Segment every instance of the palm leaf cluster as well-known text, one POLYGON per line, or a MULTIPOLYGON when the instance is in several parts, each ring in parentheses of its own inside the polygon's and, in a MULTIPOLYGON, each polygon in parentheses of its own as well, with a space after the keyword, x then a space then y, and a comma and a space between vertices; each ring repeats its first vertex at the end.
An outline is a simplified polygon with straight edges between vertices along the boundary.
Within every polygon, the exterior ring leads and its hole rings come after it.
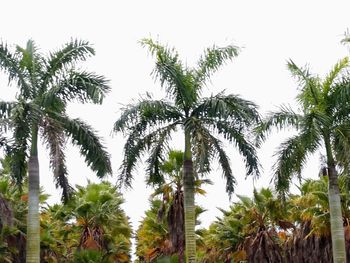
POLYGON ((127 105, 122 109, 122 114, 113 127, 116 132, 123 132, 127 137, 124 149, 124 159, 121 167, 120 180, 130 187, 136 163, 142 156, 144 152, 149 152, 147 172, 151 182, 161 181, 160 170, 160 165, 169 149, 172 134, 179 129, 186 131, 190 134, 191 146, 194 155, 194 159, 198 164, 198 173, 209 173, 211 160, 216 157, 223 170, 227 182, 226 189, 229 193, 233 193, 236 182, 230 165, 228 156, 223 148, 223 138, 235 144, 245 160, 248 175, 259 174, 256 153, 255 149, 245 134, 249 126, 259 120, 259 116, 256 105, 235 95, 225 95, 224 92, 208 97, 200 98, 201 91, 205 83, 216 70, 228 60, 233 59, 238 53, 238 48, 234 46, 228 46, 224 48, 213 47, 206 50, 204 54, 199 60, 196 68, 189 68, 185 66, 174 49, 162 46, 158 43, 146 38, 141 43, 148 48, 151 54, 156 57, 156 64, 153 74, 159 80, 161 85, 166 91, 166 99, 156 100, 149 95, 133 104, 127 105))
POLYGON ((64 152, 68 137, 73 144, 78 146, 88 165, 101 177, 111 172, 111 166, 109 160, 109 156, 93 128, 79 119, 71 119, 66 113, 68 102, 95 103, 101 103, 105 93, 109 91, 108 82, 104 77, 82 70, 77 66, 78 62, 83 61, 95 54, 94 50, 87 41, 73 40, 60 49, 47 55, 41 53, 33 41, 29 40, 25 48, 17 46, 14 51, 5 43, 0 43, 0 69, 8 75, 9 84, 19 88, 15 101, 6 102, 0 101, 1 132, 12 132, 13 137, 8 139, 11 146, 10 152, 12 165, 11 173, 20 185, 26 176, 28 156, 34 139, 33 134, 37 131, 42 138, 49 151, 50 163, 57 186, 63 190, 62 197, 66 202, 74 189, 69 185, 67 178, 66 158, 64 152))

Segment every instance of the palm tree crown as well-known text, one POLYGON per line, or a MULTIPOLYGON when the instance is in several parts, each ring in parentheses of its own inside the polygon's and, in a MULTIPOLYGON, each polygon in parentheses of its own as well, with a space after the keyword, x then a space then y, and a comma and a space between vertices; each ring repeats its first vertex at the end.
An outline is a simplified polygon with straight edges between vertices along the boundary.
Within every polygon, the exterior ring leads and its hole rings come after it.
POLYGON ((204 54, 199 60, 196 68, 187 68, 181 61, 176 51, 154 42, 150 39, 143 39, 142 45, 148 47, 151 54, 156 57, 156 66, 153 73, 159 80, 167 95, 167 99, 161 100, 154 100, 150 95, 134 104, 128 105, 123 109, 123 113, 115 123, 114 128, 116 132, 125 132, 128 137, 124 149, 124 158, 121 168, 120 178, 127 185, 131 185, 132 173, 138 160, 143 152, 149 151, 150 155, 147 161, 148 165, 147 171, 151 181, 156 182, 161 180, 160 171, 160 166, 167 150, 172 133, 179 127, 190 134, 192 150, 201 173, 210 172, 210 162, 212 158, 217 157, 222 168, 227 182, 226 189, 229 194, 233 193, 235 181, 233 173, 230 167, 229 158, 223 148, 223 144, 218 135, 235 144, 245 160, 248 175, 259 174, 259 166, 254 148, 245 135, 248 127, 260 120, 256 105, 235 95, 226 95, 222 92, 206 98, 200 98, 201 90, 214 72, 227 61, 238 55, 238 48, 234 46, 228 46, 224 48, 213 47, 206 50, 204 54))

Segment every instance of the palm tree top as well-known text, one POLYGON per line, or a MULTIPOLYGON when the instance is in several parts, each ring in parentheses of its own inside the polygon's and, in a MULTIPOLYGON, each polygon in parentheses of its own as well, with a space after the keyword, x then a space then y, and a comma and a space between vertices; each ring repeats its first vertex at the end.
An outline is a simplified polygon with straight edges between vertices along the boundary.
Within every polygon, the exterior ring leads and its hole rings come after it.
POLYGON ((234 189, 235 179, 231 170, 229 157, 224 150, 222 139, 234 143, 244 158, 248 175, 259 175, 259 165, 255 149, 246 134, 251 125, 259 121, 260 117, 255 103, 244 99, 239 96, 231 94, 227 95, 223 92, 207 97, 201 97, 201 89, 214 73, 223 65, 238 55, 239 49, 235 46, 231 45, 221 48, 214 46, 205 50, 204 54, 200 57, 196 67, 190 68, 184 65, 175 49, 164 46, 150 39, 142 39, 141 44, 148 49, 155 58, 155 66, 152 75, 159 80, 167 95, 167 99, 155 100, 149 95, 132 104, 126 105, 122 110, 121 115, 114 125, 114 132, 122 132, 128 137, 124 149, 124 158, 121 168, 120 181, 127 186, 131 186, 132 175, 136 162, 140 159, 141 153, 147 151, 151 154, 147 160, 147 174, 152 182, 161 181, 160 165, 169 149, 171 136, 179 127, 191 140, 191 150, 199 173, 206 173, 210 171, 210 162, 214 157, 218 160, 227 181, 227 192, 232 193, 234 189))

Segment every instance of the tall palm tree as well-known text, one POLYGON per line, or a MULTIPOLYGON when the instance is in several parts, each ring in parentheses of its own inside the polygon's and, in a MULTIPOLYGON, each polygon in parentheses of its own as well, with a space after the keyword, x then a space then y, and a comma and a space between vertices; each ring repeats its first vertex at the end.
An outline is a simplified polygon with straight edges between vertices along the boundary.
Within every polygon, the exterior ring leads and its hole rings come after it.
POLYGON ((15 101, 10 102, 0 101, 0 110, 1 128, 10 130, 13 134, 13 144, 11 152, 12 168, 12 173, 20 185, 28 169, 29 179, 29 201, 27 231, 27 262, 39 262, 40 250, 39 201, 39 179, 38 140, 40 135, 49 149, 50 163, 56 181, 56 185, 62 188, 64 201, 68 199, 72 191, 67 179, 67 173, 64 150, 66 138, 70 138, 73 144, 80 148, 80 153, 84 156, 87 163, 98 176, 102 177, 111 172, 109 156, 96 133, 89 125, 79 119, 72 119, 67 116, 66 111, 67 103, 72 101, 101 103, 105 94, 109 89, 105 78, 90 72, 84 71, 76 67, 77 61, 82 61, 94 54, 94 50, 89 43, 84 41, 72 40, 62 48, 47 55, 41 54, 34 42, 30 39, 24 49, 18 45, 13 53, 4 42, 0 44, 0 69, 8 75, 9 82, 18 87, 18 92, 15 101))
POLYGON ((300 106, 301 112, 297 113, 285 106, 281 107, 280 111, 271 113, 257 129, 261 139, 265 139, 267 133, 274 127, 280 128, 294 127, 299 133, 283 142, 276 154, 278 159, 274 167, 274 172, 275 184, 278 190, 282 193, 287 192, 293 175, 297 175, 300 178, 301 171, 306 162, 309 155, 315 152, 320 148, 325 150, 326 164, 325 174, 329 177, 328 191, 329 197, 329 204, 331 223, 331 230, 333 253, 333 259, 335 263, 346 262, 343 224, 339 190, 337 165, 343 164, 348 168, 349 160, 349 154, 350 122, 349 118, 350 106, 350 79, 343 74, 345 68, 347 68, 349 63, 348 58, 344 58, 338 62, 323 80, 319 77, 311 74, 308 68, 299 68, 291 59, 288 63, 288 67, 293 76, 298 79, 300 88, 297 100, 300 106))
POLYGON ((156 65, 153 73, 167 93, 167 99, 161 100, 155 100, 150 96, 125 107, 119 119, 115 122, 114 131, 127 133, 128 137, 124 149, 124 159, 121 166, 120 180, 130 187, 133 176, 133 170, 142 153, 146 151, 150 152, 147 171, 153 182, 160 179, 160 164, 165 153, 172 134, 179 127, 185 136, 183 171, 185 221, 185 235, 187 262, 195 262, 196 253, 195 232, 194 182, 193 159, 198 163, 199 173, 209 172, 211 159, 217 158, 223 170, 223 174, 226 179, 226 191, 230 194, 234 191, 235 179, 230 165, 229 158, 223 148, 223 144, 220 136, 235 144, 245 161, 248 175, 259 173, 259 166, 255 149, 248 139, 245 133, 248 127, 260 120, 256 105, 235 95, 226 95, 222 92, 214 96, 206 98, 201 97, 201 91, 211 76, 215 72, 224 64, 238 55, 238 48, 232 45, 221 48, 215 46, 208 48, 200 58, 196 68, 190 68, 184 65, 179 58, 178 53, 173 49, 161 45, 148 38, 140 41, 156 59, 156 65))

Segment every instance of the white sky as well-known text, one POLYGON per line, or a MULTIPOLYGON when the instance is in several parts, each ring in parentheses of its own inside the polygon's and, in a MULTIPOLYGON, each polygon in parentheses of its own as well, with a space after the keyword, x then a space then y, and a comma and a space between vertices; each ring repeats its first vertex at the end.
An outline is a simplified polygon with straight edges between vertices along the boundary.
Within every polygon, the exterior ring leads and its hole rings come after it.
MULTIPOLYGON (((337 60, 349 54, 348 50, 340 44, 343 34, 350 25, 350 1, 303 0, 283 1, 279 0, 251 1, 202 1, 169 1, 165 0, 131 1, 101 1, 64 0, 56 1, 42 0, 2 1, 0 21, 0 38, 10 44, 24 45, 31 37, 43 51, 54 50, 69 41, 71 37, 90 41, 95 47, 97 55, 81 65, 110 79, 112 90, 102 106, 86 105, 73 105, 68 109, 72 117, 80 117, 95 127, 103 138, 112 156, 113 170, 117 174, 122 156, 122 148, 125 141, 122 136, 111 137, 112 123, 119 117, 121 104, 126 104, 148 91, 160 99, 164 94, 159 85, 150 76, 155 61, 138 42, 142 38, 150 36, 176 48, 188 65, 193 65, 204 49, 212 44, 223 45, 233 43, 244 48, 239 56, 212 78, 212 84, 204 91, 207 95, 226 89, 226 94, 233 93, 255 102, 259 105, 262 113, 273 110, 282 103, 289 103, 293 105, 296 92, 296 84, 286 69, 286 60, 291 58, 300 66, 310 63, 313 72, 323 76, 337 60)), ((135 230, 145 210, 148 206, 148 197, 151 189, 146 187, 144 181, 144 165, 139 166, 133 190, 123 193, 126 200, 124 207, 132 222, 135 230)), ((208 195, 204 198, 198 198, 198 203, 209 210, 200 218, 206 227, 220 214, 216 207, 227 208, 229 204, 220 170, 214 170, 209 177, 215 182, 214 186, 207 187, 208 195)), ((67 160, 71 184, 86 184, 86 177, 96 182, 97 179, 85 164, 76 148, 67 147, 67 160)), ((254 182, 256 187, 268 186, 271 176, 270 168, 274 161, 272 154, 284 136, 279 134, 271 137, 258 152, 264 171, 260 179, 254 182)), ((244 164, 233 148, 227 148, 230 154, 234 172, 239 183, 235 193, 251 195, 253 187, 252 179, 245 180, 244 164)), ((51 174, 48 170, 48 161, 45 151, 41 151, 40 158, 41 183, 51 196, 50 202, 59 201, 59 192, 55 189, 51 174)), ((317 174, 319 155, 310 159, 310 165, 305 169, 304 176, 316 178, 317 174)), ((6 87, 6 82, 1 82, 1 99, 9 100, 15 91, 6 87)), ((182 138, 174 138, 174 148, 182 144, 182 138)), ((114 182, 116 177, 110 179, 114 182)))

